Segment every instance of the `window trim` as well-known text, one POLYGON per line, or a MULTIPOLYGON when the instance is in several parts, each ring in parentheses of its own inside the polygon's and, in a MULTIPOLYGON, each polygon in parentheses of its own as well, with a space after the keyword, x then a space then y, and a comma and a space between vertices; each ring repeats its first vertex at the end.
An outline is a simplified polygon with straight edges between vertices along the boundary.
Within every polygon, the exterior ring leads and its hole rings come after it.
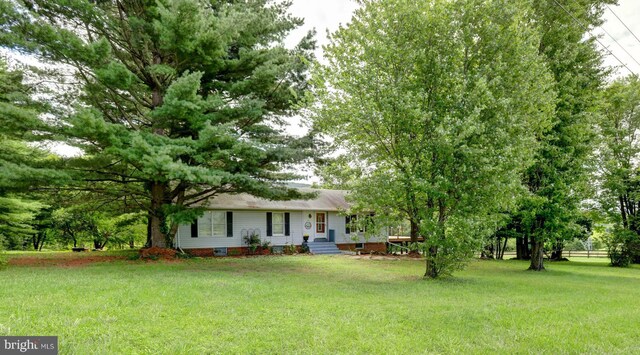
POLYGON ((291 236, 291 213, 287 211, 267 211, 266 214, 266 237, 287 237, 291 236), (273 213, 282 214, 283 216, 283 229, 282 227, 283 234, 275 234, 274 232, 273 213))
POLYGON ((285 227, 286 223, 285 218, 285 212, 281 212, 279 211, 277 212, 272 212, 271 227, 271 231, 272 231, 271 235, 274 237, 284 237, 286 233, 286 229, 285 227), (275 224, 275 218, 273 217, 277 214, 278 214, 282 216, 282 223, 275 224), (276 229, 275 227, 276 225, 280 226, 281 224, 282 228, 282 233, 276 233, 276 229))
POLYGON ((227 230, 228 226, 227 213, 230 211, 216 210, 207 210, 203 215, 203 216, 198 218, 198 220, 202 219, 206 216, 210 218, 210 224, 211 226, 210 235, 202 235, 199 228, 199 224, 196 220, 196 224, 198 229, 198 234, 196 238, 228 238, 227 230), (224 221, 221 223, 214 223, 213 213, 221 213, 223 217, 224 221), (217 235, 214 234, 214 225, 223 226, 222 233, 223 234, 217 235))

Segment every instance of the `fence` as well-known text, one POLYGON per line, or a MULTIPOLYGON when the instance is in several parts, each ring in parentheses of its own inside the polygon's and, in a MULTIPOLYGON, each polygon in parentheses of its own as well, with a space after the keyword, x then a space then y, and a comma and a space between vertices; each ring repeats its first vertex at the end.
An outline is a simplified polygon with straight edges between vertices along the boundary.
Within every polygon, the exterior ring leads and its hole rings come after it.
MULTIPOLYGON (((572 257, 600 258, 608 258, 607 251, 603 250, 590 250, 592 251, 584 250, 579 251, 575 250, 563 250, 563 257, 569 258, 572 257)), ((513 258, 511 257, 516 257, 516 252, 514 251, 504 252, 504 259, 513 258)))

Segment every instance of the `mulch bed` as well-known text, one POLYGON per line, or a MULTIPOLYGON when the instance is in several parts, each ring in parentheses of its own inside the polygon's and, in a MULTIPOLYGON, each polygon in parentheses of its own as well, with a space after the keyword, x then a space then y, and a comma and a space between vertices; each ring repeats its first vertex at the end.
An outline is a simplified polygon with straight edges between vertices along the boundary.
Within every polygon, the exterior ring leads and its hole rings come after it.
POLYGON ((68 267, 78 267, 101 262, 112 262, 118 260, 126 260, 126 257, 122 256, 109 256, 99 255, 81 256, 68 254, 70 255, 64 255, 48 257, 40 257, 22 256, 8 259, 8 264, 11 266, 36 266, 47 267, 51 266, 68 267))

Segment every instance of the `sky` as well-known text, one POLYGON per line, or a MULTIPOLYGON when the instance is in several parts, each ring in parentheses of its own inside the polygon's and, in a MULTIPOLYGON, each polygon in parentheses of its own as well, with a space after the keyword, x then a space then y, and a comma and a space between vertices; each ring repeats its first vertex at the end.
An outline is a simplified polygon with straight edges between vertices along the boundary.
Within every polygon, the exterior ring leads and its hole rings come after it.
MULTIPOLYGON (((606 22, 598 29, 594 33, 601 35, 600 41, 605 46, 617 57, 636 74, 640 75, 640 43, 640 0, 620 0, 618 6, 610 6, 605 12, 604 18, 606 22), (637 38, 637 40, 616 17, 615 14, 620 18, 637 38), (619 45, 610 37, 604 31, 608 32, 620 45, 619 45)), ((615 67, 620 67, 617 71, 616 76, 625 76, 629 74, 629 70, 625 68, 611 55, 607 55, 605 61, 605 65, 615 67)))
MULTIPOLYGON (((640 0, 619 0, 619 5, 605 10, 604 18, 605 22, 602 27, 595 30, 594 34, 600 35, 600 41, 613 55, 607 54, 605 58, 605 65, 617 68, 614 77, 626 76, 631 71, 640 75, 640 51, 640 0), (638 39, 634 37, 614 15, 614 13, 628 26, 638 39), (604 31, 608 32, 621 45, 619 45, 608 35, 604 31), (624 63, 629 69, 625 68, 620 62, 624 63)), ((321 46, 328 43, 326 36, 327 30, 331 32, 337 30, 339 26, 347 24, 358 6, 354 0, 293 0, 293 4, 290 10, 292 14, 305 20, 305 24, 290 35, 286 42, 287 47, 292 47, 310 30, 315 28, 317 32, 318 49, 316 55, 322 62, 322 51, 321 46)), ((300 117, 295 117, 290 120, 289 132, 298 135, 304 134, 306 128, 302 126, 300 117)), ((66 149, 60 149, 59 153, 66 155, 72 154, 66 149)))
MULTIPOLYGON (((640 60, 640 0, 619 0, 619 6, 610 6, 611 10, 625 23, 638 38, 637 40, 613 14, 609 9, 605 9, 605 22, 601 28, 596 29, 593 33, 601 36, 600 41, 607 48, 636 74, 640 74, 640 60), (605 30, 622 45, 624 50, 610 37, 604 32, 605 30), (625 50, 631 54, 630 57, 625 50)), ((340 24, 345 24, 349 22, 354 10, 359 6, 352 0, 294 0, 290 12, 294 15, 305 19, 305 25, 292 34, 288 41, 288 45, 294 44, 309 30, 313 28, 317 30, 318 45, 327 44, 326 30, 335 31, 340 24)), ((608 53, 605 60, 605 65, 612 67, 620 67, 614 76, 624 76, 630 73, 618 60, 608 53)), ((320 57, 322 52, 320 47, 316 55, 320 57)))
MULTIPOLYGON (((602 44, 601 50, 612 53, 605 56, 604 65, 615 68, 612 79, 630 74, 630 71, 640 76, 640 46, 640 0, 618 0, 619 4, 605 9, 604 18, 605 22, 601 27, 594 30, 593 34, 599 36, 599 40, 602 44), (639 38, 637 40, 625 27, 620 20, 639 38), (630 69, 625 68, 622 63, 630 69)), ((319 47, 315 55, 322 61, 322 51, 321 46, 328 43, 326 36, 327 29, 331 32, 348 23, 358 6, 353 0, 294 0, 290 11, 293 15, 305 19, 305 24, 290 35, 285 45, 292 47, 310 30, 315 28, 317 32, 317 39, 319 47)), ((289 131, 295 134, 303 134, 307 130, 302 126, 299 116, 290 120, 291 125, 289 131)), ((308 177, 301 182, 316 182, 319 180, 311 171, 307 170, 308 177)))

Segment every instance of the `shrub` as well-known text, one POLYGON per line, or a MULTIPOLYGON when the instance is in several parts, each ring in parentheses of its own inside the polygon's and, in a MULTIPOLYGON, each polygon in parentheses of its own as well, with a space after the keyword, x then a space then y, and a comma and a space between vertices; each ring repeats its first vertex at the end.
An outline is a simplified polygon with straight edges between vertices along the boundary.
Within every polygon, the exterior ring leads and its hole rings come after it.
POLYGON ((295 245, 291 244, 286 244, 284 247, 283 252, 288 255, 291 255, 297 253, 297 248, 295 245))
POLYGON ((247 245, 251 254, 255 254, 257 251, 260 246, 261 248, 261 242, 260 238, 257 234, 253 233, 251 233, 243 238, 244 241, 247 245))
POLYGON ((264 241, 260 246, 262 251, 265 252, 271 252, 272 250, 271 243, 268 241, 264 241))
POLYGON ((635 232, 621 228, 616 228, 613 232, 605 236, 605 243, 607 247, 607 250, 612 266, 621 267, 627 267, 638 255, 640 240, 639 242, 639 237, 635 232))

